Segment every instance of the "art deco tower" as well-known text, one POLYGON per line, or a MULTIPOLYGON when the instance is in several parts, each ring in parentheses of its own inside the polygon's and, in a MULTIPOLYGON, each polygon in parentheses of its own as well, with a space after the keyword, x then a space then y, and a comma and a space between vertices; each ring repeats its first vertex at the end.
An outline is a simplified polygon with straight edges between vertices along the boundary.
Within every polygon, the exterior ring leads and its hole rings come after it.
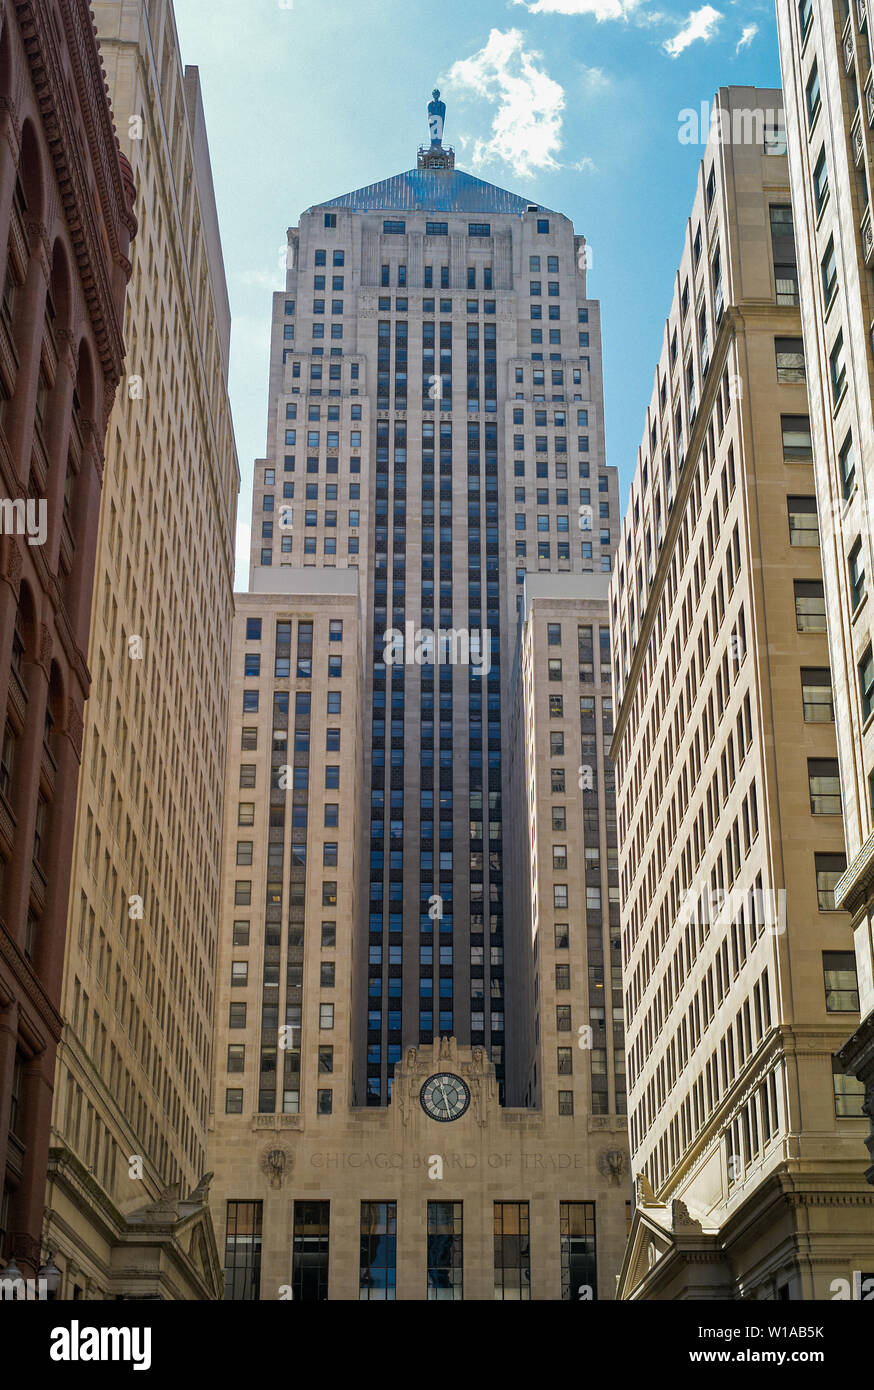
POLYGON ((585 243, 565 216, 462 172, 441 139, 445 108, 437 91, 428 109, 432 143, 419 149, 416 168, 310 208, 290 232, 286 290, 275 297, 267 456, 255 464, 251 593, 238 597, 232 678, 213 1144, 216 1201, 225 1205, 225 1277, 230 1297, 547 1297, 610 1296, 625 1233, 621 993, 604 990, 618 882, 611 778, 595 728, 610 730, 606 584, 617 533, 616 472, 605 467, 599 305, 587 297, 585 243), (443 1176, 429 1172, 428 1155, 441 1157, 443 1176))

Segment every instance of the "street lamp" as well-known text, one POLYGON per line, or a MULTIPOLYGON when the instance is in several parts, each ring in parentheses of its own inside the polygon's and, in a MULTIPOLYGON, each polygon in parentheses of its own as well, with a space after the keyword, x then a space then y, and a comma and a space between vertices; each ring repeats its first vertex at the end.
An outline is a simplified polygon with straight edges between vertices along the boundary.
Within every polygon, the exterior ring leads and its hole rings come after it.
POLYGON ((53 1300, 57 1294, 61 1279, 61 1273, 54 1261, 54 1252, 49 1250, 47 1261, 40 1269, 38 1273, 38 1279, 45 1282, 48 1300, 53 1300))

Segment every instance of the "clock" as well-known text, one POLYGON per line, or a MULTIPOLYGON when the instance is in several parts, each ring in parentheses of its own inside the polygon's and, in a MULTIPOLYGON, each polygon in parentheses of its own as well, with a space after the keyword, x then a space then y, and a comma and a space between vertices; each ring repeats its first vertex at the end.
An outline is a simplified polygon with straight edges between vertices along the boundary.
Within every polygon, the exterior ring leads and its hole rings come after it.
POLYGON ((463 1079, 452 1073, 445 1072, 433 1075, 426 1080, 420 1089, 420 1104, 429 1118, 441 1122, 449 1122, 459 1119, 468 1109, 470 1102, 470 1091, 463 1079))

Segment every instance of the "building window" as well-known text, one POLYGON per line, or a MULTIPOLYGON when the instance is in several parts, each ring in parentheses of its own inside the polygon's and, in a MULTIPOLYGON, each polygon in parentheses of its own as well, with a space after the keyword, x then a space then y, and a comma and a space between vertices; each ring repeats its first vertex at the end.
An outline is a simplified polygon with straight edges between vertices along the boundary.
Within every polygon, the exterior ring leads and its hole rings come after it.
POLYGON ((361 1201, 360 1236, 359 1299, 363 1301, 394 1301, 396 1297, 396 1247, 397 1203, 361 1201))
POLYGON ((818 910, 822 912, 832 912, 837 910, 834 897, 835 885, 846 870, 846 858, 844 854, 830 854, 820 853, 815 855, 815 864, 818 905, 818 910))
POLYGON ((820 88, 817 63, 814 61, 806 87, 806 96, 808 120, 808 124, 811 129, 818 115, 821 104, 820 88))
POLYGON ((860 536, 851 549, 848 559, 848 569, 853 611, 859 606, 866 593, 865 565, 862 547, 862 540, 860 536))
POLYGON ((807 581, 795 580, 794 587, 797 631, 826 632, 825 602, 822 581, 807 581))
POLYGON ((262 1233, 262 1205, 261 1201, 253 1202, 227 1201, 226 1212, 225 1259, 224 1264, 225 1285, 224 1298, 232 1301, 258 1300, 260 1296, 260 1276, 262 1233))
POLYGON ((829 668, 802 668, 801 675, 803 714, 805 722, 834 722, 834 709, 831 673, 829 668))
POLYGON ((790 544, 794 546, 818 546, 820 542, 816 502, 815 497, 788 496, 787 500, 790 544))
POLYGON ((831 237, 821 262, 821 271, 823 292, 826 310, 830 306, 837 289, 837 264, 833 237, 831 237))
POLYGON ((817 215, 821 214, 829 195, 829 179, 825 148, 823 145, 814 169, 814 190, 817 215))
POLYGON ((595 1238, 595 1204, 591 1202, 560 1202, 560 1231, 562 1299, 566 1301, 576 1301, 583 1297, 597 1299, 596 1245, 595 1238))
POLYGON ((776 302, 783 305, 798 305, 798 281, 792 212, 791 205, 771 205, 770 210, 770 222, 775 278, 776 302))
POLYGON ((855 485, 855 466, 852 433, 849 432, 839 453, 839 465, 843 496, 845 500, 849 499, 855 485))
POLYGON ((840 1069, 838 1058, 832 1057, 835 1116, 840 1117, 862 1117, 864 1113, 862 1107, 865 1096, 865 1085, 853 1076, 846 1075, 840 1069))
POLYGON ((329 1241, 329 1203, 325 1201, 294 1201, 292 1277, 292 1300, 297 1301, 326 1301, 328 1297, 329 1241))
POLYGON ((427 1300, 460 1301, 463 1297, 463 1207, 461 1202, 428 1201, 427 1207, 427 1300))
POLYGON ((830 367, 833 396, 835 407, 842 396, 846 382, 846 369, 842 329, 838 334, 830 356, 830 367))
POLYGON ((782 415, 781 419, 784 462, 812 462, 812 445, 809 416, 782 415))
POLYGON ((866 721, 874 709, 874 656, 871 645, 869 645, 859 665, 859 677, 863 717, 866 721))
POLYGON ((558 1093, 558 1112, 559 1116, 573 1116, 574 1112, 573 1101, 573 1091, 567 1090, 560 1090, 558 1093))
POLYGON ((497 1301, 530 1301, 530 1287, 529 1208, 528 1202, 494 1202, 494 1269, 495 1273, 494 1296, 497 1301))
POLYGON ((243 1110, 243 1090, 240 1088, 226 1088, 226 1096, 225 1113, 230 1114, 241 1114, 243 1110))
POLYGON ((383 224, 383 233, 387 235, 400 235, 405 234, 405 220, 390 220, 386 219, 383 224))
POLYGON ((808 759, 808 776, 811 813, 815 815, 840 815, 842 810, 839 774, 837 759, 808 759))
POLYGON ((775 345, 777 382, 787 384, 804 383, 806 379, 803 340, 799 338, 775 338, 775 345))
POLYGON ((785 126, 782 111, 778 115, 774 113, 774 119, 767 121, 765 125, 763 147, 765 156, 786 156, 787 148, 785 126))
POLYGON ((859 1012, 859 997, 855 955, 853 951, 845 952, 833 952, 823 952, 823 966, 826 1006, 827 1012, 859 1012))

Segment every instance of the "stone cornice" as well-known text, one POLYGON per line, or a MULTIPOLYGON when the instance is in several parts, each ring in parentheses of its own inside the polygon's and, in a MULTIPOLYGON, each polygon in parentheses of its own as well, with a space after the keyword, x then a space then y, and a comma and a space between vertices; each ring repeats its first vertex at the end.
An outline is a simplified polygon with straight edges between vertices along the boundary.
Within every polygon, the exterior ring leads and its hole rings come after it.
POLYGON ((834 889, 835 905, 843 908, 855 916, 874 892, 874 832, 872 834, 837 882, 834 889))
POLYGON ((56 40, 55 20, 51 10, 59 11, 80 102, 80 112, 113 261, 130 274, 130 263, 118 240, 119 223, 133 233, 135 222, 125 181, 89 0, 68 0, 57 6, 42 0, 16 0, 16 14, 78 268, 105 377, 114 382, 120 377, 124 355, 121 329, 78 136, 56 40))

